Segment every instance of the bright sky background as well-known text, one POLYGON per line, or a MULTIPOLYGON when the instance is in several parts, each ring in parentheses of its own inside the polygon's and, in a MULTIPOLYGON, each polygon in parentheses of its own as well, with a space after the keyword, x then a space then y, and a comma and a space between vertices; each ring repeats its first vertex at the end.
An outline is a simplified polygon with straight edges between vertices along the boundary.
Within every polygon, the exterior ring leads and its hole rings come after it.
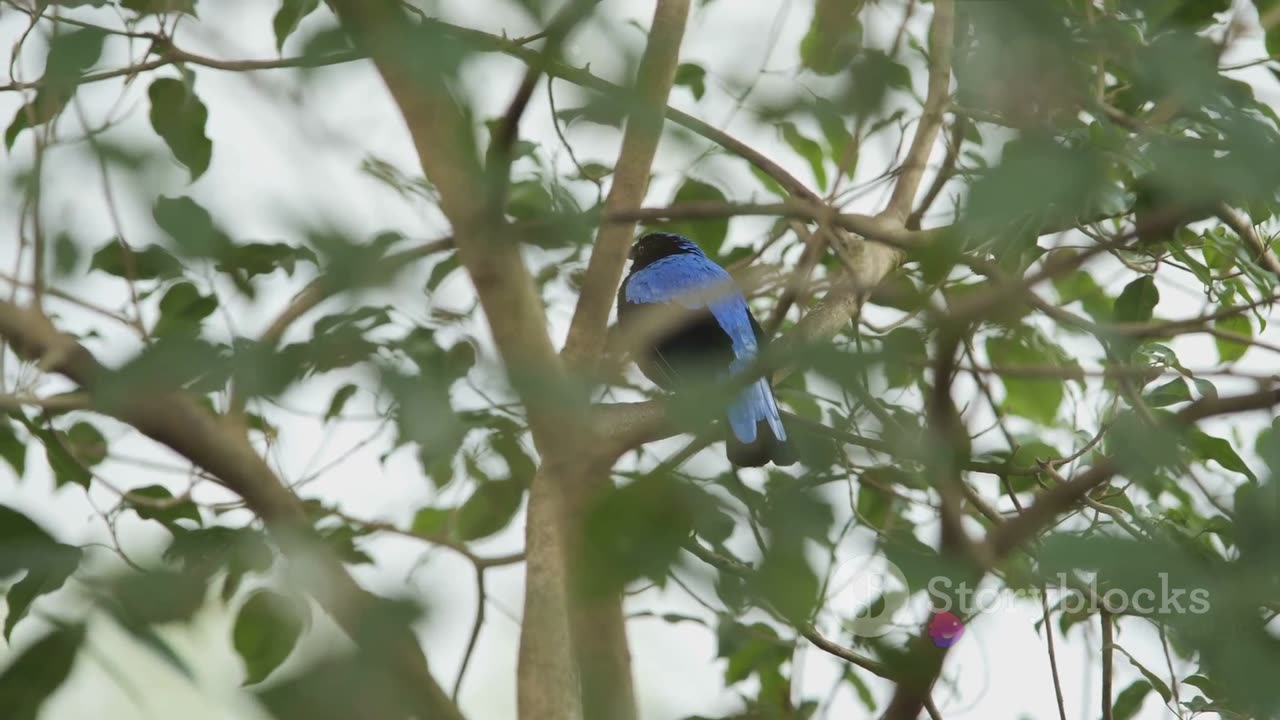
MULTIPOLYGON (((425 240, 448 232, 439 214, 402 200, 357 169, 366 156, 376 156, 413 175, 417 159, 400 118, 371 64, 355 63, 316 71, 310 83, 291 70, 241 75, 197 68, 197 90, 211 111, 208 132, 216 148, 211 169, 189 189, 181 166, 148 174, 146 186, 122 193, 120 222, 133 245, 164 241, 149 216, 155 196, 191 193, 239 238, 298 241, 297 222, 332 223, 360 238, 388 228, 425 240)), ((192 684, 108 622, 94 623, 88 656, 81 656, 71 680, 45 708, 42 718, 163 718, 178 710, 190 720, 254 717, 252 704, 239 689, 240 667, 229 641, 231 614, 211 607, 189 624, 163 632, 199 674, 192 684)), ((809 2, 716 0, 703 5, 689 23, 681 58, 708 67, 708 96, 697 103, 687 89, 676 88, 670 102, 743 138, 808 182, 808 166, 747 110, 736 111, 722 84, 726 80, 749 81, 763 70, 751 102, 792 86, 798 45, 813 12, 809 2)), ((1036 603, 1023 603, 975 621, 951 653, 935 697, 945 718, 1047 718, 1057 713, 1036 603)), ((353 570, 361 581, 384 593, 405 589, 428 600, 432 611, 420 631, 435 673, 445 687, 452 687, 474 611, 475 591, 469 564, 446 551, 401 538, 380 537, 362 546, 378 563, 353 570)), ((737 706, 733 691, 725 691, 713 633, 692 624, 641 618, 629 627, 635 675, 645 720, 728 713, 737 706)), ((379 464, 385 445, 378 441, 350 455, 302 492, 336 503, 350 516, 407 524, 415 510, 437 500, 407 450, 379 464)), ((514 719, 515 663, 524 568, 518 565, 489 572, 489 618, 462 692, 462 708, 471 719, 514 719)), ((269 460, 291 482, 339 456, 377 430, 376 420, 326 427, 318 420, 341 376, 287 394, 273 416, 285 433, 269 460)), ((32 448, 27 476, 20 481, 0 464, 0 502, 25 510, 68 543, 110 542, 99 511, 112 507, 117 495, 97 483, 89 494, 74 486, 54 490, 38 449, 32 448)), ((50 153, 43 211, 51 230, 67 229, 96 246, 115 233, 96 169, 83 146, 50 153)), ((278 3, 261 0, 207 0, 200 4, 201 23, 183 22, 177 44, 190 51, 228 59, 274 57, 271 19, 278 3)), ((1097 624, 1056 639, 1067 707, 1072 719, 1098 716, 1097 624)), ((146 81, 85 86, 78 95, 86 114, 97 121, 110 112, 126 117, 113 136, 166 154, 147 123, 146 81)), ((102 475, 119 489, 162 482, 179 491, 186 487, 182 463, 166 450, 102 420, 122 458, 145 457, 179 472, 112 459, 101 467, 102 475)), ((568 47, 568 61, 610 78, 626 68, 616 48, 640 48, 641 33, 622 23, 580 31, 568 47)), ((276 275, 253 306, 225 294, 218 326, 257 336, 307 278, 276 275)), ((488 54, 469 64, 464 77, 483 118, 500 113, 519 79, 520 63, 488 54)), ((455 0, 441 3, 443 15, 457 23, 516 37, 537 29, 502 3, 455 0)), ((53 305, 64 328, 96 327, 103 336, 90 345, 102 360, 118 364, 140 347, 128 331, 64 303, 53 305)), ((761 192, 742 160, 712 157, 694 171, 741 201, 761 192)), ((649 204, 667 203, 692 154, 670 135, 657 162, 649 204)), ((167 533, 126 513, 119 523, 120 542, 135 558, 155 557, 167 533)), ((817 650, 805 648, 795 658, 800 687, 824 695, 841 667, 817 650)), ((676 586, 632 596, 630 610, 708 615, 676 586)), ((569 135, 581 160, 613 163, 617 133, 578 125, 569 135)), ((1163 676, 1165 663, 1151 627, 1131 620, 1117 640, 1163 676)), ((65 285, 78 295, 109 307, 123 307, 124 285, 96 272, 65 285)), ((11 269, 20 197, 0 193, 0 268, 11 269)), ((384 296, 409 318, 426 315, 420 289, 426 266, 384 296)), ((869 10, 865 19, 873 43, 884 46, 906 3, 888 0, 869 10)), ((1199 287, 1164 287, 1157 315, 1179 317, 1198 312, 1199 287)), ((558 149, 541 88, 521 125, 523 134, 558 149)), ((598 15, 649 24, 652 2, 610 0, 598 15)), ((888 166, 895 139, 865 149, 857 180, 866 181, 888 166)), ((29 133, 0 162, 0 180, 10 182, 32 159, 29 133)), ((1184 364, 1202 368, 1214 362, 1212 345, 1201 337, 1178 341, 1184 364)), ((476 548, 482 556, 519 549, 524 529, 520 522, 476 548)), ((16 67, 18 78, 35 79, 41 70, 42 43, 34 39, 16 67)), ((0 45, 9 49, 26 25, 22 15, 0 11, 0 45)), ((561 342, 573 308, 567 295, 549 309, 552 337, 561 342)), ((857 718, 868 714, 845 690, 832 701, 829 718, 857 718)), ((469 307, 469 287, 459 273, 442 290, 447 306, 469 307)), ((742 219, 731 224, 730 241, 751 242, 768 223, 742 219)), ((288 662, 340 642, 321 627, 288 662)), ((1227 62, 1261 57, 1261 41, 1253 36, 1238 43, 1227 62)), ((37 606, 56 615, 72 615, 76 600, 64 594, 37 606)), ((1275 359, 1254 349, 1240 367, 1269 373, 1275 359)), ((13 636, 17 648, 40 636, 41 623, 27 620, 13 636)), ((583 95, 566 83, 556 82, 558 108, 574 106, 583 95)), ((310 18, 285 50, 296 52, 299 40, 327 21, 322 13, 310 18)), ((1117 654, 1117 692, 1139 675, 1117 654)), ((21 98, 0 94, 0 121, 7 125, 21 98)), ((884 196, 873 191, 849 209, 874 213, 884 196)), ((1126 278, 1103 265, 1095 277, 1115 290, 1126 278)), ((1267 83, 1265 98, 1276 99, 1274 80, 1258 68, 1244 76, 1267 83)), ((1149 697, 1141 718, 1165 717, 1168 713, 1149 697)), ((123 62, 122 48, 114 43, 101 68, 123 62)), ((871 535, 855 533, 848 550, 851 557, 871 535)), ((201 501, 226 499, 206 486, 201 501)), ((76 123, 74 110, 60 121, 69 129, 76 123)), ((872 682, 882 703, 888 686, 872 682)), ((972 386, 955 389, 961 402, 972 386)), ((307 320, 293 330, 303 338, 307 320)), ((457 500, 457 486, 442 498, 457 500)))

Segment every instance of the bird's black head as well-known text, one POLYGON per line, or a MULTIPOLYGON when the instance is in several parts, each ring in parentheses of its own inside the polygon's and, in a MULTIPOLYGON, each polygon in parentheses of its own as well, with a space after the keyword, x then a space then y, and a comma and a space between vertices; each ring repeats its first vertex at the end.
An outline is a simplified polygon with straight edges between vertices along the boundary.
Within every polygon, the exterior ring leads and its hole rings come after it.
POLYGON ((659 232, 646 234, 637 240, 630 252, 630 257, 633 261, 632 272, 638 270, 664 257, 682 253, 703 255, 700 248, 690 240, 678 234, 659 232))

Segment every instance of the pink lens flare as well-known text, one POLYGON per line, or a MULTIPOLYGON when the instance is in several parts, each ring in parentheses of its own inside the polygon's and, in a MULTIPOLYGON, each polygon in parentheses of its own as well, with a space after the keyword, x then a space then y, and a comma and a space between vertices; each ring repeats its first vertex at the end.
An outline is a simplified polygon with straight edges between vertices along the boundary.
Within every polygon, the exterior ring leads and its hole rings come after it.
POLYGON ((957 616, 952 613, 943 611, 935 614, 930 623, 929 634, 933 641, 938 647, 947 648, 955 644, 963 634, 964 630, 963 624, 957 616))

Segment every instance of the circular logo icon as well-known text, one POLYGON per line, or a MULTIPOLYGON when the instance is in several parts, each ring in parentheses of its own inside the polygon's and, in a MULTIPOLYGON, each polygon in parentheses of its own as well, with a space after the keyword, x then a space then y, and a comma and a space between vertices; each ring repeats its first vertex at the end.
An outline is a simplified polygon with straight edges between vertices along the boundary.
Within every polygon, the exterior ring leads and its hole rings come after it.
POLYGON ((842 562, 835 568, 825 594, 822 608, 818 616, 819 628, 828 633, 842 633, 857 637, 871 638, 886 635, 896 627, 895 616, 907 603, 910 593, 905 577, 898 567, 881 555, 858 555, 842 562))

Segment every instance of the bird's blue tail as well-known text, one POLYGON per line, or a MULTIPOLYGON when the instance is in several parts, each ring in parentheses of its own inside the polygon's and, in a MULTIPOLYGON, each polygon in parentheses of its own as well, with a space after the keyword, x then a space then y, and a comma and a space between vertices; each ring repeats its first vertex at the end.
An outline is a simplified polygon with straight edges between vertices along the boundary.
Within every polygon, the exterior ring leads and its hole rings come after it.
POLYGON ((771 461, 777 465, 788 465, 794 463, 796 458, 788 440, 772 390, 766 378, 761 378, 746 388, 730 405, 728 417, 730 431, 727 440, 728 455, 731 462, 737 466, 760 467, 771 461))

